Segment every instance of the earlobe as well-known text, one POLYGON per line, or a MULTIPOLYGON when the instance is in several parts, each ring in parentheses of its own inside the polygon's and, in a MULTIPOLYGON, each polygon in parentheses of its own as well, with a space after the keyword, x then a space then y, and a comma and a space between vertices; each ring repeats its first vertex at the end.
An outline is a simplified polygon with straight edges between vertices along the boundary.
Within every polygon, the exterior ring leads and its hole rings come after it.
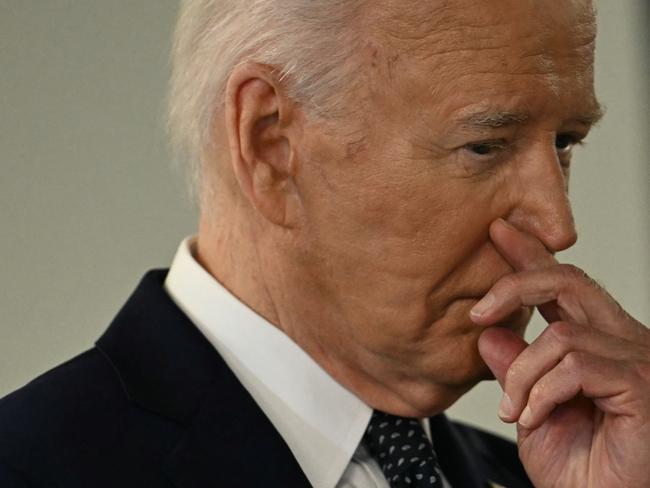
POLYGON ((290 217, 294 214, 289 208, 295 201, 295 190, 294 179, 296 168, 292 149, 291 128, 294 122, 291 102, 286 98, 282 87, 275 79, 273 72, 267 67, 259 64, 250 63, 236 68, 229 80, 226 93, 226 121, 233 171, 244 196, 263 217, 274 224, 289 227, 293 225, 290 217))

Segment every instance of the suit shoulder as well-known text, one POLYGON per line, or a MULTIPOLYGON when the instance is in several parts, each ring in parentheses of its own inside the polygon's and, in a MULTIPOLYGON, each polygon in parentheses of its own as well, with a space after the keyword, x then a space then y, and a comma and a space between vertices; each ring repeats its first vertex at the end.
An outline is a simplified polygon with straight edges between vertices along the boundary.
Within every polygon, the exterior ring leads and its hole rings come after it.
POLYGON ((0 462, 32 456, 28 453, 43 452, 49 448, 56 449, 51 443, 76 437, 82 438, 94 426, 98 425, 100 418, 113 414, 128 402, 119 380, 112 367, 97 348, 93 348, 43 374, 21 388, 8 395, 0 400, 0 462))
POLYGON ((494 481, 501 480, 504 486, 532 486, 520 460, 517 445, 512 441, 500 436, 460 422, 453 422, 457 431, 467 444, 472 446, 472 450, 478 455, 487 472, 490 472, 494 481))
POLYGON ((4 465, 0 461, 0 486, 4 488, 34 488, 35 485, 31 484, 28 480, 24 475, 9 467, 4 465))
POLYGON ((29 416, 42 412, 53 412, 62 409, 68 409, 82 408, 85 403, 96 401, 105 401, 108 396, 122 391, 117 377, 111 366, 98 349, 92 348, 42 374, 22 387, 0 399, 0 426, 4 425, 6 420, 17 420, 22 416, 29 416))

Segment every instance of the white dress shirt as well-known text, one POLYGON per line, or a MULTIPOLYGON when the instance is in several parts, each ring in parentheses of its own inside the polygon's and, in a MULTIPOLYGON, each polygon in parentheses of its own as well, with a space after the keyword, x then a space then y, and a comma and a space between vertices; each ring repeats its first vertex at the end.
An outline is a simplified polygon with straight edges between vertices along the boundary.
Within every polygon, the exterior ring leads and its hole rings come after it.
MULTIPOLYGON (((368 453, 361 441, 372 414, 372 409, 352 393, 337 382, 283 332, 235 297, 200 265, 193 256, 196 239, 191 237, 183 241, 175 257, 165 283, 166 290, 174 301, 212 344, 285 441, 311 484, 317 488, 389 488, 378 464, 368 453)), ((423 418, 422 423, 426 433, 431 437, 428 420, 423 418)))

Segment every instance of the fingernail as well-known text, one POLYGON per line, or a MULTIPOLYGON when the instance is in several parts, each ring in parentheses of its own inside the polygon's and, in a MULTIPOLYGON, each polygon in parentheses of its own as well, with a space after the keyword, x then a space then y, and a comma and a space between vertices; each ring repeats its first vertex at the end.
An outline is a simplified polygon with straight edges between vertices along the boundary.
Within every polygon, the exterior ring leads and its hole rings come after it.
POLYGON ((503 419, 508 419, 512 416, 513 406, 512 401, 508 394, 504 393, 503 397, 500 404, 499 411, 499 416, 503 419))
POLYGON ((526 428, 529 428, 532 422, 532 412, 529 406, 526 406, 519 419, 519 424, 526 428))
POLYGON ((478 302, 471 310, 470 314, 475 317, 480 317, 487 313, 493 305, 495 301, 495 296, 491 293, 489 293, 478 302))

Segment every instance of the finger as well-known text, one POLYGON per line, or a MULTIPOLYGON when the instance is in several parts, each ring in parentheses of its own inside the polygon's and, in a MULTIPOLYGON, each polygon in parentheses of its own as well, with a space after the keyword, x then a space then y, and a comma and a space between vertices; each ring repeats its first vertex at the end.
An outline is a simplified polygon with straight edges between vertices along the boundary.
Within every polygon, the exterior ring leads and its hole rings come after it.
POLYGON ((552 253, 548 251, 542 242, 530 234, 522 232, 509 223, 502 219, 498 219, 492 223, 489 230, 491 239, 498 251, 516 271, 540 269, 547 268, 558 264, 552 253))
MULTIPOLYGON (((553 254, 549 252, 542 242, 530 234, 519 230, 503 219, 499 219, 490 226, 490 236, 497 250, 516 271, 531 270, 548 268, 558 264, 553 254)), ((539 305, 538 309, 548 323, 561 320, 554 303, 539 305)))
POLYGON ((479 324, 489 325, 503 319, 518 309, 523 306, 537 306, 557 301, 558 307, 566 306, 565 315, 560 319, 580 323, 587 323, 589 318, 582 306, 582 297, 586 294, 586 301, 593 306, 593 299, 597 297, 595 291, 568 270, 569 265, 557 265, 552 268, 537 270, 524 271, 507 275, 497 281, 486 295, 472 310, 471 314, 479 324))
POLYGON ((569 401, 580 393, 594 402, 598 408, 607 413, 622 416, 637 416, 642 413, 647 413, 647 399, 650 395, 648 386, 628 363, 604 358, 584 352, 572 352, 565 356, 561 362, 538 381, 530 392, 527 405, 518 420, 520 425, 528 429, 534 429, 540 426, 556 407, 569 401), (642 404, 645 396, 645 412, 642 404))
POLYGON ((524 306, 538 306, 554 302, 558 317, 545 317, 553 321, 561 320, 581 324, 590 324, 605 332, 631 340, 639 339, 638 327, 611 296, 581 270, 571 265, 560 264, 548 269, 524 271, 507 275, 499 280, 479 303, 470 312, 472 320, 481 325, 492 325, 507 317, 524 306))
POLYGON ((510 398, 510 410, 501 412, 503 421, 515 422, 526 405, 530 393, 535 384, 546 374, 554 368, 567 355, 573 352, 584 352, 611 360, 643 363, 650 355, 650 351, 642 346, 597 330, 591 327, 563 322, 557 322, 548 326, 539 337, 512 362, 506 374, 504 391, 510 398))
POLYGON ((510 366, 517 357, 528 345, 523 339, 512 331, 502 327, 493 327, 485 330, 480 336, 478 342, 479 353, 498 381, 503 389, 507 372, 510 366))
MULTIPOLYGON (((511 224, 502 219, 498 219, 491 224, 489 231, 493 243, 498 251, 516 271, 538 270, 556 266, 558 263, 552 253, 548 251, 541 241, 530 234, 519 230, 511 224)), ((595 323, 604 324, 623 325, 620 329, 616 327, 608 331, 635 341, 650 344, 650 336, 648 328, 632 317, 600 286, 580 269, 569 265, 561 265, 567 275, 573 275, 576 281, 580 280, 589 284, 591 289, 599 292, 600 298, 597 303, 609 302, 606 313, 597 319, 591 320, 595 323)), ((557 304, 553 301, 538 305, 539 311, 549 323, 570 318, 559 314, 557 304)))

